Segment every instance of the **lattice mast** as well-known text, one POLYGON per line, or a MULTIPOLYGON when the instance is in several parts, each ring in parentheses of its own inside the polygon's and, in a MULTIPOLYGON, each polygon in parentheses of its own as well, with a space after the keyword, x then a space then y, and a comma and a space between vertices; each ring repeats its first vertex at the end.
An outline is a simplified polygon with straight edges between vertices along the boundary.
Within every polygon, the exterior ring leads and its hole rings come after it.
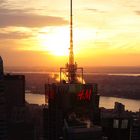
POLYGON ((70 13, 70 49, 69 47, 70 51, 69 58, 69 63, 70 65, 74 65, 74 58, 73 45, 73 20, 72 7, 72 0, 71 1, 70 6, 71 4, 70 13))
POLYGON ((78 77, 77 73, 77 70, 80 69, 82 74, 81 73, 82 79, 83 82, 83 68, 78 68, 76 63, 74 62, 74 58, 73 43, 73 13, 72 11, 73 7, 72 7, 73 5, 72 0, 70 0, 70 40, 69 55, 69 63, 67 63, 65 68, 60 68, 60 83, 62 80, 61 73, 63 72, 65 73, 68 80, 65 82, 70 83, 78 83, 78 80, 77 75, 78 77))
POLYGON ((70 83, 75 83, 76 81, 76 74, 77 66, 75 62, 74 64, 74 59, 73 44, 73 20, 72 5, 72 0, 70 0, 70 44, 69 53, 69 57, 68 72, 68 79, 70 83))

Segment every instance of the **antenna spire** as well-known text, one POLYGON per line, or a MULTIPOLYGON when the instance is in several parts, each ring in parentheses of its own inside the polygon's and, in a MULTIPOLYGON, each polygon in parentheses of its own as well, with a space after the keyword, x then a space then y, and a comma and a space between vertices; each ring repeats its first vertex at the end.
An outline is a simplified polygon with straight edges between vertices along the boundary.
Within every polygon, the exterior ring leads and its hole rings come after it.
POLYGON ((77 71, 78 69, 81 70, 82 83, 83 81, 83 68, 80 67, 78 68, 76 62, 75 64, 74 59, 73 44, 73 20, 72 5, 72 0, 70 0, 70 40, 69 55, 69 62, 67 63, 65 68, 60 68, 60 82, 62 82, 62 78, 61 76, 62 72, 65 73, 66 77, 67 77, 67 81, 65 82, 70 83, 76 83, 80 82, 78 80, 78 76, 77 71))
POLYGON ((72 7, 72 0, 70 0, 70 6, 71 4, 70 9, 70 46, 69 50, 70 48, 69 60, 69 64, 72 64, 73 66, 74 62, 74 58, 73 45, 73 20, 72 7))

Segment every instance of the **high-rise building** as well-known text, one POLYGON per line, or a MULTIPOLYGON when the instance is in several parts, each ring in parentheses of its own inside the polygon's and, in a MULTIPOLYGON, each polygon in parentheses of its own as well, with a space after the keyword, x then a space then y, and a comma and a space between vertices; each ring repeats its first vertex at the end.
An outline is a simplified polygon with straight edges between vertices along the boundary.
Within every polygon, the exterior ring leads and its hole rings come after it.
POLYGON ((116 102, 114 108, 115 109, 109 110, 104 110, 104 112, 101 112, 101 124, 103 128, 103 135, 106 137, 108 137, 108 140, 130 140, 131 136, 132 117, 131 113, 128 112, 124 110, 125 106, 123 104, 116 102))
POLYGON ((21 134, 23 135, 24 131, 23 131, 25 126, 24 125, 26 122, 26 116, 25 99, 25 76, 23 75, 15 75, 8 74, 4 75, 4 88, 5 100, 6 106, 5 104, 6 110, 7 120, 8 132, 7 130, 8 138, 10 140, 14 140, 18 139, 19 133, 21 136, 21 134), (16 126, 20 126, 19 128, 16 126), (22 128, 23 126, 23 130, 22 128), (21 132, 22 130, 23 132, 21 132), (17 133, 18 131, 18 135, 17 133))
POLYGON ((133 121, 133 122, 131 130, 131 140, 140 140, 140 118, 135 117, 137 118, 135 118, 134 116, 133 121))
POLYGON ((16 75, 6 74, 8 75, 4 75, 4 92, 6 99, 6 109, 8 120, 7 119, 8 127, 8 140, 24 140, 28 139, 31 140, 35 140, 36 138, 36 133, 35 126, 33 122, 34 121, 29 120, 30 118, 29 114, 28 109, 25 105, 25 76, 23 75, 16 75))
POLYGON ((0 140, 6 140, 7 138, 7 129, 6 114, 6 105, 5 107, 6 103, 5 101, 4 86, 4 81, 3 66, 3 61, 1 57, 0 58, 0 140))
MULTIPOLYGON (((46 92, 48 96, 48 108, 44 108, 44 130, 45 130, 44 134, 47 140, 55 140, 60 139, 64 137, 64 133, 63 129, 68 122, 68 126, 72 124, 76 126, 77 124, 77 120, 81 122, 85 125, 87 126, 87 122, 88 123, 92 124, 88 126, 92 129, 90 129, 86 127, 85 126, 84 131, 81 127, 82 131, 88 132, 85 135, 89 133, 94 131, 94 125, 98 125, 100 122, 100 117, 99 100, 99 96, 97 92, 97 84, 82 84, 78 83, 80 84, 51 84, 46 86, 46 92), (64 119, 65 121, 67 123, 64 123, 64 119)), ((70 129, 66 129, 67 132, 70 129)))
POLYGON ((102 128, 99 126, 93 125, 89 122, 91 121, 83 122, 76 120, 70 120, 66 121, 65 119, 64 124, 64 140, 102 140, 102 128))
POLYGON ((11 126, 11 121, 13 121, 13 113, 14 115, 14 119, 17 119, 17 121, 22 120, 24 119, 22 117, 25 115, 21 113, 23 109, 25 104, 25 79, 24 75, 9 75, 11 74, 4 75, 3 68, 3 62, 1 56, 0 58, 0 140, 5 140, 8 138, 8 134, 11 133, 8 131, 11 126), (15 113, 15 109, 17 110, 17 107, 19 111, 17 112, 20 112, 20 115, 19 113, 15 113))
POLYGON ((0 57, 0 73, 1 77, 2 77, 4 73, 3 66, 3 61, 1 55, 0 57))
POLYGON ((20 123, 12 123, 9 127, 10 132, 9 132, 8 136, 8 140, 37 140, 37 137, 36 136, 34 124, 31 122, 26 123, 28 122, 22 122, 20 123))
POLYGON ((50 140, 66 139, 70 140, 72 139, 85 140, 87 139, 87 135, 90 134, 94 133, 90 139, 100 140, 101 138, 101 128, 97 127, 95 129, 94 125, 99 125, 100 121, 99 96, 97 90, 97 84, 84 84, 83 75, 83 68, 76 65, 78 64, 74 62, 73 40, 73 23, 72 4, 72 0, 70 0, 70 38, 69 57, 69 61, 64 68, 60 68, 60 83, 58 84, 50 84, 46 85, 46 98, 48 98, 48 108, 44 108, 44 133, 45 139, 50 140), (79 125, 80 129, 74 129, 79 125), (62 77, 62 72, 66 76, 62 77), (79 70, 81 74, 78 73, 79 70), (100 132, 98 133, 96 135, 96 132, 100 132))
POLYGON ((19 106, 24 106, 25 104, 25 76, 23 75, 14 75, 8 74, 4 76, 5 92, 6 98, 6 102, 8 103, 6 103, 8 107, 19 106))

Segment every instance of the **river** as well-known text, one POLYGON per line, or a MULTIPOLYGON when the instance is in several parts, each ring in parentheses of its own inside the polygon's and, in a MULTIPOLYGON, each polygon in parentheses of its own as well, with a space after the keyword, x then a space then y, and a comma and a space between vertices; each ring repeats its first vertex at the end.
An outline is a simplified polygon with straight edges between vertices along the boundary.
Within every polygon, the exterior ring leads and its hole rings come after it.
MULTIPOLYGON (((125 105, 125 109, 131 111, 136 112, 134 111, 139 111, 140 107, 140 100, 128 99, 121 98, 111 97, 107 97, 101 96, 100 99, 100 107, 104 107, 109 109, 110 108, 114 108, 114 104, 115 102, 119 102, 125 105)), ((29 93, 25 95, 26 100, 28 103, 41 105, 44 104, 45 104, 45 95, 37 94, 29 94, 29 93)))

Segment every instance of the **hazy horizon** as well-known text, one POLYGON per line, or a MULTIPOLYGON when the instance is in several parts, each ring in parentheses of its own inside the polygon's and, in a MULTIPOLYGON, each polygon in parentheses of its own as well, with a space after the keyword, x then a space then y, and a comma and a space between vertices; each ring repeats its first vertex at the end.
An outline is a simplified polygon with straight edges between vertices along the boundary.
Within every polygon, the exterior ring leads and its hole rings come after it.
MULTIPOLYGON (((109 67, 112 68, 116 67, 125 68, 140 68, 140 65, 132 66, 120 66, 122 65, 118 66, 114 66, 116 65, 110 66, 105 65, 107 66, 81 66, 80 64, 81 67, 86 68, 94 68, 98 67, 99 68, 103 68, 101 67, 106 68, 104 67, 109 68, 109 67)), ((32 66, 18 66, 14 65, 12 66, 8 65, 10 66, 4 66, 4 68, 11 68, 9 67, 13 68, 11 67, 15 68, 13 67, 17 68, 15 67, 19 68, 23 68, 21 67, 28 68, 61 68, 57 66, 38 66, 40 65, 32 66)), ((62 67, 65 65, 60 66, 62 67)))
MULTIPOLYGON (((140 66, 132 66, 134 67, 126 66, 101 66, 89 67, 87 66, 82 68, 84 68, 84 74, 90 73, 97 74, 95 73, 100 74, 124 74, 125 77, 125 74, 130 74, 132 76, 139 76, 140 72, 140 66)), ((33 73, 31 72, 39 73, 43 73, 41 72, 45 73, 50 72, 48 73, 58 72, 59 74, 60 68, 61 67, 56 67, 34 66, 27 67, 21 66, 22 67, 18 66, 17 67, 15 66, 10 66, 8 67, 4 67, 5 74, 6 73, 14 73, 18 72, 25 73, 23 72, 28 73, 29 72, 33 73)))

